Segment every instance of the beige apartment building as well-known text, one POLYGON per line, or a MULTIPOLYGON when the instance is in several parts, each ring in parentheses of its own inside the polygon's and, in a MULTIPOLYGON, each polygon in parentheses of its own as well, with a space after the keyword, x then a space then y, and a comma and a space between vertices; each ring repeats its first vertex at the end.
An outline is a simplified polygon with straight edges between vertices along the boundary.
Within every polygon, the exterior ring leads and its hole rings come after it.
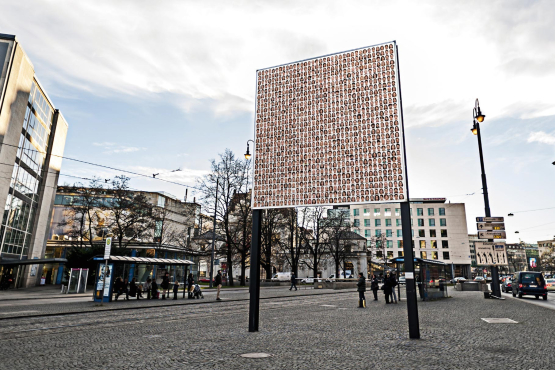
POLYGON ((0 204, 4 204, 4 213, 0 233, 0 276, 2 284, 9 282, 9 287, 25 287, 40 284, 44 262, 57 263, 53 260, 45 261, 45 251, 51 214, 68 130, 68 126, 61 112, 57 110, 36 77, 33 65, 15 36, 0 34, 0 164, 3 174, 0 178, 0 204))
MULTIPOLYGON (((451 265, 455 276, 470 276, 471 260, 465 208, 464 203, 445 203, 446 198, 413 198, 410 203, 411 211, 411 225, 415 257, 441 261, 451 265)), ((368 240, 368 246, 372 247, 372 239, 385 234, 387 256, 382 256, 379 250, 368 251, 374 261, 384 257, 388 259, 403 256, 403 244, 400 208, 400 203, 351 205, 351 219, 354 223, 354 229, 368 240)))

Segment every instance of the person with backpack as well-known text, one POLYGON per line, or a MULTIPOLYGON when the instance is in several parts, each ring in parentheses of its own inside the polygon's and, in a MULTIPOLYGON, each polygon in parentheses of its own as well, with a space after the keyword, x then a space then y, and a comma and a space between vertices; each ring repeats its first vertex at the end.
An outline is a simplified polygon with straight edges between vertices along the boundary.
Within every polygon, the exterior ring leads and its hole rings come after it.
POLYGON ((357 285, 357 289, 359 296, 359 304, 358 308, 365 308, 365 297, 364 293, 366 290, 366 280, 363 274, 364 273, 359 273, 358 278, 357 285))

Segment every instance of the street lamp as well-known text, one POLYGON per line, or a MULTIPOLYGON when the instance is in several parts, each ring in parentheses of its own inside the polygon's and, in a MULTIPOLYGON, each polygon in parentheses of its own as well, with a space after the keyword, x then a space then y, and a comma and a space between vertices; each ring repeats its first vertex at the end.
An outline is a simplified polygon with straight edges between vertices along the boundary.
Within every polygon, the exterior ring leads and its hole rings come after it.
MULTIPOLYGON (((489 202, 489 198, 488 194, 487 185, 481 140, 480 123, 484 121, 485 115, 481 111, 479 104, 479 100, 477 98, 475 102, 475 106, 473 109, 473 126, 471 129, 472 133, 477 136, 481 168, 481 172, 485 209, 485 217, 491 217, 489 202)), ((493 295, 497 297, 501 297, 501 294, 499 286, 498 270, 497 266, 491 266, 492 278, 492 291, 493 295)))
POLYGON ((513 213, 509 213, 508 216, 511 217, 515 215, 513 213))
POLYGON ((249 146, 249 142, 253 142, 253 146, 254 145, 254 141, 252 140, 248 140, 247 143, 247 150, 245 154, 244 153, 245 159, 250 160, 250 159, 252 155, 250 153, 249 146))

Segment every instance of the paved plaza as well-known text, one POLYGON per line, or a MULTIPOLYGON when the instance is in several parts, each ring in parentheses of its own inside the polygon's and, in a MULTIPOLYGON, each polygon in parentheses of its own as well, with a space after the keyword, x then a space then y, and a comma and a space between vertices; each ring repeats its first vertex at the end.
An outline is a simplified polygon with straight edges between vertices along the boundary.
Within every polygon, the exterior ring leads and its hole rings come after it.
MULTIPOLYGON (((72 306, 75 313, 50 316, 7 318, 0 319, 0 358, 0 369, 276 369, 536 369, 551 369, 555 360, 552 324, 555 310, 508 297, 505 301, 484 299, 482 293, 449 291, 451 298, 430 302, 419 302, 419 309, 422 340, 408 340, 406 304, 385 305, 382 294, 378 302, 368 301, 368 309, 358 309, 356 291, 311 290, 291 292, 283 288, 262 288, 259 333, 248 333, 248 304, 246 291, 224 292, 224 302, 215 302, 210 292, 204 301, 181 301, 179 305, 167 306, 173 302, 147 302, 160 307, 94 312, 86 312, 95 307, 92 302, 64 302, 26 307, 16 306, 16 311, 33 311, 41 307, 49 312, 56 312, 62 306, 72 306), (508 318, 518 322, 513 324, 488 324, 481 318, 508 318), (240 355, 248 353, 264 353, 272 356, 265 358, 245 358, 240 355)), ((138 302, 118 302, 110 307, 124 308, 138 302)))

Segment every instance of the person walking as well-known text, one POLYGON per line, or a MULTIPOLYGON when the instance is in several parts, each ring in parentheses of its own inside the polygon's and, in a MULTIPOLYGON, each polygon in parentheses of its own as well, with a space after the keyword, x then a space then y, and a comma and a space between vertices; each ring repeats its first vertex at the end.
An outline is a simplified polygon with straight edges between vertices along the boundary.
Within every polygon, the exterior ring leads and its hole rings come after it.
POLYGON ((359 304, 358 308, 364 308, 366 307, 365 300, 365 296, 364 294, 366 290, 366 280, 363 274, 359 272, 357 284, 357 289, 359 296, 359 304))
POLYGON ((379 284, 378 279, 375 274, 373 274, 371 280, 371 290, 373 291, 374 301, 376 301, 378 300, 378 296, 379 284))
POLYGON ((397 304, 397 296, 395 291, 395 287, 398 285, 395 272, 393 272, 395 271, 391 272, 390 276, 391 294, 391 303, 393 303, 397 304))
POLYGON ((217 296, 216 300, 219 301, 221 301, 220 297, 220 293, 222 282, 221 270, 218 270, 215 280, 215 284, 217 289, 217 296))
POLYGON ((294 289, 295 287, 295 291, 297 291, 296 282, 296 277, 294 272, 292 272, 291 275, 291 286, 289 290, 291 291, 293 287, 294 289))
POLYGON ((151 287, 152 289, 151 282, 152 280, 149 278, 148 278, 145 283, 143 287, 143 291, 145 292, 147 296, 146 299, 149 300, 151 299, 151 287))
POLYGON ((193 298, 192 293, 194 281, 193 274, 191 273, 190 272, 187 279, 188 287, 188 299, 192 299, 193 298))
POLYGON ((169 299, 169 293, 170 283, 169 274, 167 271, 162 278, 161 287, 163 291, 162 298, 164 300, 166 299, 166 295, 169 299))
POLYGON ((384 282, 382 288, 384 291, 385 298, 386 302, 386 304, 390 304, 389 300, 391 295, 392 288, 390 284, 391 284, 389 276, 389 272, 384 279, 384 282))
POLYGON ((123 282, 122 283, 121 278, 118 278, 120 282, 120 285, 117 291, 116 300, 117 300, 120 295, 124 293, 125 293, 126 297, 126 300, 129 300, 129 286, 128 279, 123 280, 123 282))
POLYGON ((179 287, 179 282, 177 280, 174 282, 173 289, 173 300, 177 300, 178 291, 179 287))

